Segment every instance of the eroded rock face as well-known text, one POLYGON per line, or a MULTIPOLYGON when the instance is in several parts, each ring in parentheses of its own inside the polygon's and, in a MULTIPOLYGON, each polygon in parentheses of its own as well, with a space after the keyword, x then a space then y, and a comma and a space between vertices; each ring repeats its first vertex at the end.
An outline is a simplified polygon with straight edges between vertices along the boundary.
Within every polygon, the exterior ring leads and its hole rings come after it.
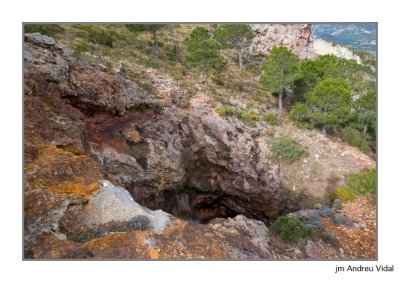
POLYGON ((250 26, 257 32, 249 49, 250 55, 268 55, 273 46, 285 46, 301 58, 311 59, 321 55, 332 54, 340 58, 351 59, 355 60, 361 65, 361 60, 359 56, 353 53, 354 52, 345 46, 335 45, 322 39, 316 39, 313 33, 313 28, 312 24, 254 24, 250 26))
MULTIPOLYGON (((237 124, 233 126, 201 102, 208 98, 200 93, 191 98, 189 109, 183 110, 175 107, 169 98, 148 93, 134 83, 119 76, 110 74, 71 57, 55 40, 39 34, 27 34, 25 38, 24 62, 25 88, 25 236, 28 247, 44 235, 53 234, 62 238, 69 228, 62 220, 68 218, 65 214, 80 207, 102 207, 100 196, 104 195, 104 188, 100 189, 99 180, 108 179, 114 184, 126 188, 137 202, 154 210, 162 208, 169 212, 205 221, 218 217, 232 217, 241 214, 268 222, 270 218, 278 213, 280 198, 278 187, 268 169, 266 157, 259 147, 257 137, 237 124)), ((95 224, 100 226, 103 232, 112 232, 125 222, 118 219, 112 220, 113 229, 105 228, 103 221, 107 217, 93 208, 91 216, 81 222, 88 227, 95 224)), ((129 224, 128 230, 137 226, 129 224)))
POLYGON ((310 24, 253 24, 252 27, 257 33, 249 50, 252 55, 264 54, 268 54, 272 47, 277 46, 283 46, 287 47, 302 58, 314 58, 315 53, 312 47, 313 36, 312 25, 310 24))

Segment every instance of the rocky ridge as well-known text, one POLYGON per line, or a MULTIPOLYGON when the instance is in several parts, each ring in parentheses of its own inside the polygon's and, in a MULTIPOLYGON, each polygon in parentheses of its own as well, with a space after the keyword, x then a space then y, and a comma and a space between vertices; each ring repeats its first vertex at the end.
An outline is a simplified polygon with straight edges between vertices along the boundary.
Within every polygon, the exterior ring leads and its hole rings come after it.
POLYGON ((315 38, 312 24, 253 24, 252 27, 257 33, 249 49, 250 54, 254 55, 267 54, 275 46, 286 46, 301 58, 314 58, 320 55, 332 54, 338 57, 348 59, 354 59, 361 65, 361 58, 352 52, 349 48, 342 46, 333 44, 322 39, 317 39, 315 38))

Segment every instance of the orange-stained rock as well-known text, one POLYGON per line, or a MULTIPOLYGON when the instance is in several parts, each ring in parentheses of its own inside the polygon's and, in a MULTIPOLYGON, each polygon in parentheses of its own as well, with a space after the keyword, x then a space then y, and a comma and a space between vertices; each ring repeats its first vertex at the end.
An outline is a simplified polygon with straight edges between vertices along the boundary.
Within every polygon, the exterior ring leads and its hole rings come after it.
POLYGON ((151 250, 150 248, 149 255, 151 259, 159 259, 160 257, 160 253, 156 250, 152 248, 151 250))
POLYGON ((104 178, 100 165, 95 161, 86 155, 77 155, 71 152, 58 148, 53 145, 41 145, 37 147, 36 156, 34 162, 26 164, 24 169, 25 173, 25 190, 41 188, 47 193, 64 194, 71 194, 85 196, 89 195, 100 187, 97 181, 104 178))

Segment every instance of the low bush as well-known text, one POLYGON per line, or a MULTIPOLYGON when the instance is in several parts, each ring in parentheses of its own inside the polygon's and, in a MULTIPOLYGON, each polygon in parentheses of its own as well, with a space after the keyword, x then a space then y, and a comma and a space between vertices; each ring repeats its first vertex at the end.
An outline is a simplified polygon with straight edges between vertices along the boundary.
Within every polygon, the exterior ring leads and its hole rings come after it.
POLYGON ((212 96, 214 100, 220 102, 224 102, 225 100, 223 96, 219 94, 215 94, 212 96))
POLYGON ((250 111, 250 112, 245 109, 241 108, 237 113, 238 118, 245 121, 260 121, 261 119, 260 115, 257 113, 253 111, 250 111))
POLYGON ((215 75, 211 77, 211 79, 216 85, 220 86, 224 86, 224 82, 220 75, 215 75))
POLYGON ((357 196, 346 188, 345 187, 341 187, 336 189, 329 194, 329 199, 332 201, 337 198, 338 198, 345 202, 354 202, 356 197, 357 196))
POLYGON ((278 235, 283 241, 288 242, 297 242, 301 239, 308 235, 308 231, 306 227, 302 222, 295 218, 284 216, 282 216, 277 219, 270 227, 271 232, 272 232, 278 235))
POLYGON ((233 90, 238 92, 242 92, 244 89, 243 85, 239 82, 232 82, 234 83, 230 84, 230 88, 233 90))
POLYGON ((263 120, 271 125, 276 126, 274 125, 278 125, 279 121, 277 115, 274 113, 267 113, 263 116, 263 120))
POLYGON ((25 24, 24 27, 24 33, 31 33, 38 32, 44 35, 50 36, 53 37, 58 33, 60 33, 64 31, 64 29, 58 25, 54 24, 25 24))
POLYGON ((74 48, 75 51, 81 52, 85 52, 89 50, 89 45, 85 42, 79 42, 75 44, 73 48, 74 48))
POLYGON ((234 108, 231 106, 221 106, 216 109, 217 113, 222 116, 230 116, 234 114, 234 108))
POLYGON ((259 121, 261 120, 261 116, 257 113, 253 111, 252 110, 249 114, 249 120, 254 121, 259 121))
POLYGON ((328 196, 331 201, 338 198, 345 202, 354 202, 357 196, 371 196, 374 202, 376 195, 376 169, 374 168, 367 172, 349 174, 347 177, 347 187, 338 188, 330 193, 328 196))
POLYGON ((349 190, 353 193, 357 195, 365 195, 372 194, 374 197, 376 194, 376 169, 374 168, 367 172, 361 173, 356 173, 348 175, 347 180, 347 186, 349 190))
POLYGON ((93 30, 89 32, 89 37, 90 41, 91 41, 98 44, 107 46, 111 48, 113 47, 113 40, 114 42, 113 36, 110 32, 102 30, 101 31, 93 30))
POLYGON ((300 159, 301 155, 302 156, 308 155, 308 150, 302 146, 298 144, 292 139, 286 136, 282 136, 271 141, 271 155, 272 159, 277 160, 281 160, 288 164, 290 164, 300 159))
POLYGON ((366 140, 361 134, 361 133, 356 130, 352 128, 347 127, 342 130, 341 135, 342 140, 355 147, 359 148, 361 151, 366 152, 368 151, 368 144, 366 140))
POLYGON ((249 118, 249 111, 248 113, 245 109, 241 109, 237 111, 238 118, 239 118, 243 120, 248 120, 249 118))

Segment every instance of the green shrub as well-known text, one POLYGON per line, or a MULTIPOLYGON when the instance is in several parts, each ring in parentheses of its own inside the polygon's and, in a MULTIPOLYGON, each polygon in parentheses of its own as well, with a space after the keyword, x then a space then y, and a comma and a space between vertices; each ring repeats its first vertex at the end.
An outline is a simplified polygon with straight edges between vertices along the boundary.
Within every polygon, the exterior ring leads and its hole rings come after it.
POLYGON ((271 232, 272 232, 278 235, 283 241, 288 242, 296 242, 308 235, 308 231, 306 227, 302 222, 297 219, 291 217, 283 216, 277 219, 270 227, 271 232))
POLYGON ((363 195, 372 194, 374 197, 376 194, 376 169, 374 168, 367 172, 363 173, 358 173, 350 174, 347 178, 347 186, 349 190, 350 191, 357 195, 363 195))
POLYGON ((293 106, 291 111, 290 114, 290 118, 294 121, 298 123, 300 122, 307 121, 308 117, 309 119, 309 114, 308 107, 304 104, 298 103, 293 106))
POLYGON ((329 198, 331 201, 337 198, 338 198, 345 202, 354 202, 356 197, 357 196, 346 188, 345 187, 341 187, 336 189, 330 193, 329 194, 329 198))
POLYGON ((249 112, 248 112, 244 109, 243 108, 239 110, 238 111, 237 113, 239 118, 243 120, 248 120, 249 118, 249 112))
POLYGON ((356 130, 352 128, 347 127, 342 130, 341 135, 342 140, 355 147, 359 148, 361 151, 366 152, 368 151, 368 145, 366 140, 361 134, 361 133, 356 130))
POLYGON ((271 145, 271 157, 275 160, 281 160, 288 164, 290 164, 300 159, 300 157, 308 154, 308 150, 295 142, 294 140, 287 136, 283 136, 272 140, 271 145))
POLYGON ((266 97, 265 93, 261 92, 257 92, 256 94, 252 96, 252 99, 257 102, 260 103, 264 104, 265 102, 266 97))
POLYGON ((242 92, 244 89, 243 85, 239 82, 233 82, 231 85, 231 89, 236 90, 234 91, 242 92))
POLYGON ((57 33, 60 33, 64 31, 64 29, 58 25, 54 24, 25 24, 24 27, 24 33, 31 33, 38 32, 44 35, 50 36, 54 37, 57 33))
POLYGON ((252 110, 249 114, 249 120, 255 121, 259 121, 261 120, 261 116, 257 113, 253 111, 252 110))
POLYGON ((75 44, 73 48, 75 48, 73 49, 79 52, 85 52, 89 50, 89 45, 85 42, 79 42, 75 44))
POLYGON ((212 96, 214 100, 220 102, 224 102, 225 100, 223 96, 219 94, 215 94, 212 96))
POLYGON ((245 109, 241 108, 237 113, 239 119, 246 121, 260 121, 261 119, 260 115, 257 113, 253 111, 249 112, 245 109))
POLYGON ((212 76, 211 79, 215 84, 220 86, 224 86, 224 82, 222 78, 221 78, 219 74, 218 75, 212 76))
POLYGON ((233 115, 234 111, 234 108, 231 106, 220 106, 222 107, 218 107, 216 110, 217 113, 222 116, 229 116, 233 115))
POLYGON ((278 118, 276 114, 274 113, 267 113, 263 116, 263 120, 271 125, 275 125, 274 126, 278 125, 278 118))
POLYGON ((98 44, 107 46, 111 48, 113 47, 113 41, 114 41, 112 33, 103 30, 99 31, 93 30, 89 32, 89 37, 90 41, 91 41, 98 44))

